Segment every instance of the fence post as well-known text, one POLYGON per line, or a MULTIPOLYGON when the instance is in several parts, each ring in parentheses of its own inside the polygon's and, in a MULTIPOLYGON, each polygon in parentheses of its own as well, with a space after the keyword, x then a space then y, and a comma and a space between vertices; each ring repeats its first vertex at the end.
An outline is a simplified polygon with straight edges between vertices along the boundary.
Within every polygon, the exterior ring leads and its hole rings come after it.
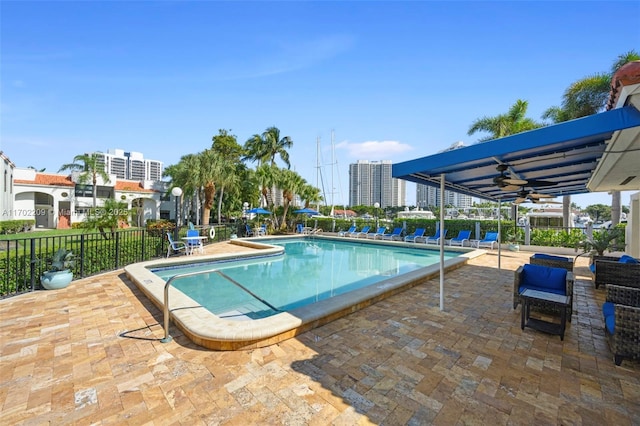
POLYGON ((35 246, 36 248, 35 239, 31 237, 30 242, 30 279, 31 291, 35 291, 35 266, 37 262, 36 253, 35 246))
POLYGON ((85 250, 85 237, 84 239, 85 235, 83 232, 80 236, 80 278, 84 277, 84 270, 85 250))
POLYGON ((120 262, 119 260, 120 254, 120 246, 119 242, 120 238, 120 232, 116 230, 115 235, 115 260, 114 269, 117 270, 120 262))
POLYGON ((141 236, 142 240, 141 247, 142 257, 141 261, 143 261, 146 259, 145 254, 145 246, 146 248, 145 239, 145 230, 143 227, 141 236))

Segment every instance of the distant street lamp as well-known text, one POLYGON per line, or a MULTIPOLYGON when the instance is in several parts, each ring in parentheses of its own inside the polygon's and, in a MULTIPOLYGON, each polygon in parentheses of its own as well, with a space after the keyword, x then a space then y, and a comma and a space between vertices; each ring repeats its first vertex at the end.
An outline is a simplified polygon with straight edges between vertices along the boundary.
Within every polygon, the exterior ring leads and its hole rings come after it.
POLYGON ((174 240, 177 241, 179 237, 178 230, 179 232, 179 204, 180 198, 183 192, 181 188, 179 187, 174 187, 171 192, 172 194, 175 198, 175 217, 176 225, 174 231, 174 240))
POLYGON ((375 213, 376 223, 376 228, 380 227, 379 226, 379 222, 378 219, 379 215, 378 214, 378 210, 380 206, 380 203, 376 202, 374 204, 375 213))

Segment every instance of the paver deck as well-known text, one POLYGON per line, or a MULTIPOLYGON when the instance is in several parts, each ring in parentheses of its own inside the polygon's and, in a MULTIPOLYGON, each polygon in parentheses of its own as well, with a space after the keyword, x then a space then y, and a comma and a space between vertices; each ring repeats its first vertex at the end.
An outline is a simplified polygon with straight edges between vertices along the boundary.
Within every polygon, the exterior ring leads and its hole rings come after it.
MULTIPOLYGON (((35 292, 0 301, 0 424, 49 424, 212 425, 285 424, 289 425, 424 424, 596 424, 627 425, 640 424, 640 361, 625 361, 617 368, 605 339, 600 308, 606 290, 594 288, 584 259, 579 259, 576 270, 574 321, 568 323, 564 340, 530 329, 520 330, 520 308, 512 310, 513 271, 528 260, 530 253, 503 253, 502 270, 498 270, 496 251, 470 261, 468 265, 448 273, 445 280, 445 311, 439 311, 438 277, 358 312, 279 344, 247 351, 217 352, 198 347, 172 327, 173 342, 163 344, 162 313, 119 271, 75 281, 65 290, 35 292)), ((206 250, 227 250, 226 243, 206 250)))

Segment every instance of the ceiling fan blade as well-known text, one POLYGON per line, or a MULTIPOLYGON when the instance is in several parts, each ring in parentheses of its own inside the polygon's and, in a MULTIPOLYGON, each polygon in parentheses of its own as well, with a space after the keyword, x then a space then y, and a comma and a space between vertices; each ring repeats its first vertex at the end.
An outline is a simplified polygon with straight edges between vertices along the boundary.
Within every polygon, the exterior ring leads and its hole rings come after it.
POLYGON ((555 198, 555 196, 546 194, 535 193, 531 193, 527 195, 531 198, 541 199, 544 198, 555 198))
POLYGON ((528 199, 520 197, 518 198, 514 201, 515 204, 519 204, 526 201, 528 199))
POLYGON ((557 185, 557 182, 548 181, 542 180, 530 179, 532 180, 528 180, 526 186, 533 187, 541 187, 552 186, 557 185))
POLYGON ((504 185, 506 186, 501 186, 500 189, 504 191, 515 191, 521 188, 517 185, 504 185))
POLYGON ((515 185, 520 186, 527 185, 528 183, 528 181, 526 180, 510 178, 506 178, 502 180, 504 181, 503 182, 510 185, 515 185))

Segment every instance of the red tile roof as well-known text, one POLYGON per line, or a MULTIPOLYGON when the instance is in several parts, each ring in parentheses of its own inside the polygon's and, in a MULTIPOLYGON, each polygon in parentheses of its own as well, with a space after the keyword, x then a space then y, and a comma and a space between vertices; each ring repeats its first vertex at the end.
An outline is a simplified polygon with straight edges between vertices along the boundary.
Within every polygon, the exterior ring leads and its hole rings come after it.
POLYGON ((156 191, 144 188, 141 182, 135 181, 117 180, 114 188, 117 191, 140 192, 147 192, 152 193, 156 191))
POLYGON ((621 67, 612 77, 611 90, 606 110, 610 110, 614 108, 617 102, 623 87, 626 86, 640 83, 640 60, 630 62, 621 67))
POLYGON ((15 183, 35 185, 61 186, 70 187, 74 187, 75 183, 72 181, 70 176, 66 176, 54 174, 37 173, 34 180, 14 179, 15 183))

